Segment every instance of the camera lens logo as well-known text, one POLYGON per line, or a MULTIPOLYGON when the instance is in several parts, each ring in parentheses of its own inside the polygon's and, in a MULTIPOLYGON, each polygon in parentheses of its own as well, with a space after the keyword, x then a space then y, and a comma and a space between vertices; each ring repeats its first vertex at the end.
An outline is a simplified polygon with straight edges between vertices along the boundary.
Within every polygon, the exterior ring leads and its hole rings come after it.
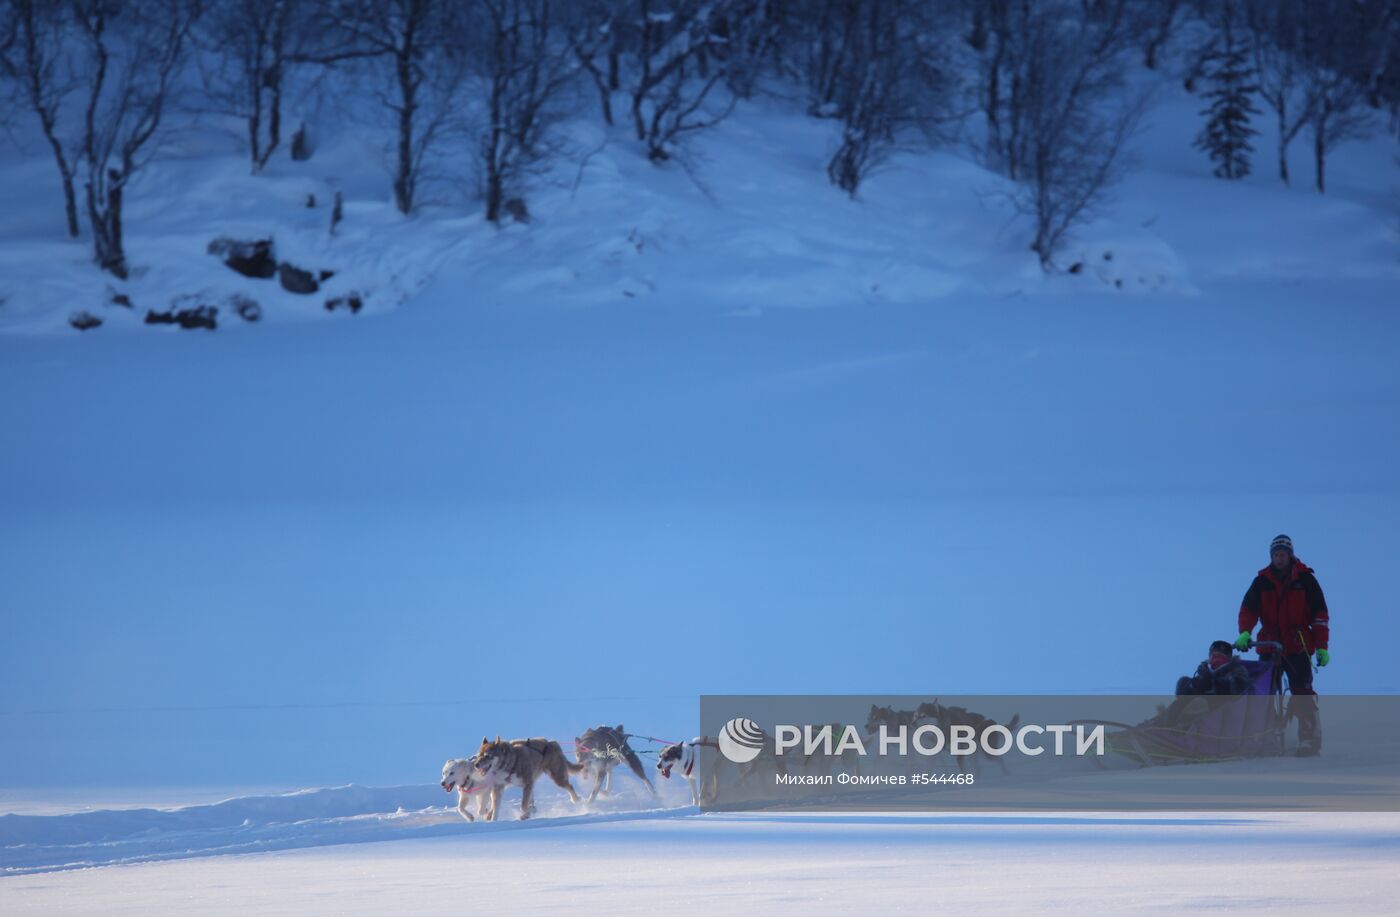
POLYGON ((746 718, 738 717, 727 722, 721 731, 718 740, 719 749, 726 759, 740 765, 753 761, 761 753, 766 736, 761 728, 753 721, 746 718))

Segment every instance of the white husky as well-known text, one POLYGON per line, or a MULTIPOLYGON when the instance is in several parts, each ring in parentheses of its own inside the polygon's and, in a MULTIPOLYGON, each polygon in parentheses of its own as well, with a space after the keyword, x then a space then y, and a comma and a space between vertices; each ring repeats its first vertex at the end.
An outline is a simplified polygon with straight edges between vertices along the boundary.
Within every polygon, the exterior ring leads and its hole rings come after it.
POLYGON ((475 820, 468 810, 469 799, 474 795, 477 803, 477 814, 487 820, 492 820, 494 813, 490 808, 490 785, 478 779, 472 761, 468 759, 453 759, 447 761, 443 767, 441 784, 446 792, 456 789, 459 795, 457 810, 469 822, 475 820))

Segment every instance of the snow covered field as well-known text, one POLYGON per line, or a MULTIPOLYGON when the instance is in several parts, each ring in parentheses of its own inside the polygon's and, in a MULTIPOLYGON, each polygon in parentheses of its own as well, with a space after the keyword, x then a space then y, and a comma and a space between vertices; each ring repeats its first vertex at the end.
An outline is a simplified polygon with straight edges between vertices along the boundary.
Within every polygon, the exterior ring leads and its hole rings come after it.
POLYGON ((8 914, 385 914, 442 914, 495 909, 507 913, 559 910, 648 914, 685 908, 739 908, 751 913, 927 912, 1083 913, 1211 911, 1374 914, 1393 913, 1400 877, 1394 868, 1400 837, 1394 816, 1305 813, 1266 816, 1211 813, 1030 815, 702 815, 682 809, 623 817, 603 816, 467 827, 455 816, 399 815, 410 827, 383 828, 387 841, 269 853, 239 853, 162 863, 22 876, 0 879, 0 907, 8 914))
POLYGON ((1042 275, 997 176, 952 153, 902 154, 851 202, 822 175, 834 128, 762 97, 697 143, 699 171, 654 167, 622 136, 576 124, 578 146, 595 152, 542 180, 529 226, 488 227, 472 212, 441 203, 408 220, 392 211, 376 155, 328 131, 315 158, 248 177, 245 159, 220 139, 193 140, 145 174, 130 196, 131 310, 114 305, 84 243, 63 240, 51 164, 32 149, 0 160, 0 913, 414 914, 574 909, 626 913, 721 907, 758 913, 1231 911, 1393 913, 1400 894, 1400 820, 1394 814, 700 815, 674 780, 658 805, 630 787, 585 815, 549 796, 538 821, 465 825, 434 784, 443 759, 472 753, 482 734, 571 736, 600 721, 667 738, 693 734, 699 693, 1160 693, 1195 665, 1212 639, 1232 636, 1239 600, 1275 532, 1290 531, 1333 606, 1333 664, 1317 677, 1322 693, 1400 693, 1392 578, 1400 513, 1400 263, 1391 147, 1379 138, 1335 153, 1326 198, 1260 176, 1227 185, 1188 146, 1199 100, 1166 91, 1136 144, 1140 167, 1064 256, 1080 273, 1042 275), (366 310, 355 317, 229 272, 204 249, 219 234, 273 234, 285 256, 336 270, 327 293, 366 292, 366 310), (190 293, 258 296, 266 317, 249 325, 224 312, 214 334, 143 326, 144 309, 190 293), (100 312, 107 324, 80 336, 66 322, 78 307, 100 312), (347 221, 329 237, 324 201, 345 192, 347 221))

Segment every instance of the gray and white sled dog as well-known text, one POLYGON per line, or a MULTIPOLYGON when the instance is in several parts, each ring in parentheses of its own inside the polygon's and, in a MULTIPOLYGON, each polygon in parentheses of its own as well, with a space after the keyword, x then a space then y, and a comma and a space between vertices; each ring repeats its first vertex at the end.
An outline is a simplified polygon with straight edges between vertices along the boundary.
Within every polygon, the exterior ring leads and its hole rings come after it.
MULTIPOLYGON (((705 743, 705 738, 697 736, 688 741, 665 746, 659 753, 655 766, 665 780, 670 778, 672 770, 678 769, 688 783, 693 805, 699 806, 701 801, 701 788, 697 787, 700 750, 705 743)), ((711 779, 716 775, 710 774, 711 779)))
POLYGON ((712 804, 718 800, 719 790, 718 769, 721 758, 715 757, 715 766, 702 775, 700 764, 701 749, 705 747, 718 748, 716 739, 698 736, 688 741, 666 746, 660 752, 655 766, 664 779, 669 779, 673 770, 677 769, 687 781, 693 804, 698 806, 705 800, 712 804))
MULTIPOLYGON (((967 727, 973 730, 974 735, 981 736, 987 727, 998 725, 996 721, 982 714, 963 707, 943 705, 936 700, 919 705, 916 713, 921 723, 930 722, 938 725, 945 735, 949 735, 953 726, 967 727)), ((1007 765, 1001 756, 990 756, 979 742, 977 751, 971 756, 971 767, 977 769, 979 757, 995 760, 1004 776, 1009 773, 1007 765)), ((960 774, 968 770, 968 756, 954 755, 960 774)), ((1018 713, 1005 726, 1014 733, 1021 720, 1018 713)))
POLYGON ((473 763, 470 759, 449 759, 443 767, 441 784, 446 792, 451 792, 455 789, 458 793, 457 811, 468 821, 474 821, 472 814, 468 811, 469 803, 474 796, 476 801, 477 815, 486 820, 492 820, 495 814, 488 809, 489 787, 476 781, 473 763))
POLYGON ((656 796, 656 789, 646 774, 642 764, 634 750, 630 747, 624 725, 619 724, 615 727, 600 725, 585 731, 582 736, 576 737, 576 751, 583 777, 595 781, 588 800, 591 804, 601 792, 611 792, 611 780, 613 768, 625 762, 632 772, 645 784, 652 795, 656 796))
POLYGON ((520 819, 527 819, 532 812, 534 784, 541 775, 548 775, 553 782, 566 791, 574 804, 580 803, 580 798, 569 781, 569 775, 579 773, 584 765, 568 761, 558 742, 544 738, 503 740, 498 736, 494 742, 484 737, 477 753, 471 760, 473 766, 472 785, 489 787, 490 799, 488 821, 494 821, 498 813, 500 797, 505 788, 519 786, 522 791, 520 819))

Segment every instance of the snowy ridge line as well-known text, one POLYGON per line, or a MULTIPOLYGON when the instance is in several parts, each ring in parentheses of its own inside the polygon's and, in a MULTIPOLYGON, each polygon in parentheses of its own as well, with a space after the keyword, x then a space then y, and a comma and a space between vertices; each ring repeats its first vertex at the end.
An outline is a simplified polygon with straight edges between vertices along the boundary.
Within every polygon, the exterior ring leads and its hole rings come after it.
MULTIPOLYGON (((219 856, 336 845, 646 819, 683 817, 697 813, 693 806, 582 812, 561 798, 540 801, 535 819, 515 821, 513 805, 504 806, 503 821, 466 823, 453 808, 429 803, 442 799, 439 788, 418 786, 379 788, 348 786, 272 796, 239 797, 212 804, 172 809, 105 810, 49 816, 0 815, 0 877, 198 857, 219 856)), ((628 804, 629 800, 613 799, 602 805, 628 804)))

